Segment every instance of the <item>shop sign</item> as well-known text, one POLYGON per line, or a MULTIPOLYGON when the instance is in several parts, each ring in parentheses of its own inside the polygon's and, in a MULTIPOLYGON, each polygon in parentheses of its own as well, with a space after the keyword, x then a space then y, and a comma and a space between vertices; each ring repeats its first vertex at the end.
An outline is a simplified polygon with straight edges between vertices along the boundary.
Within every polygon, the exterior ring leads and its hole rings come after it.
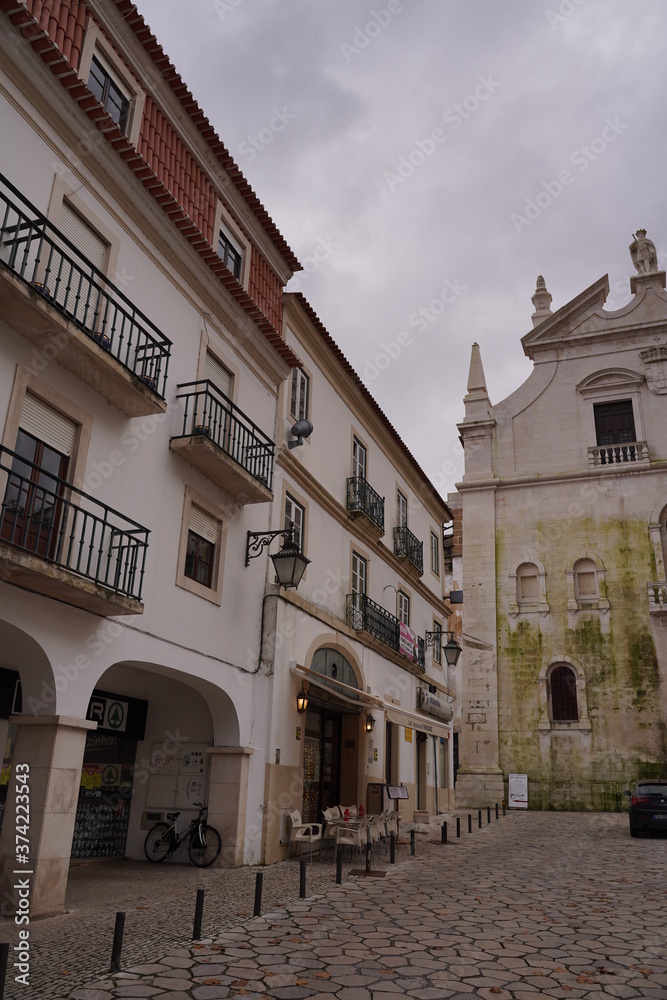
POLYGON ((420 706, 422 710, 436 717, 448 722, 452 720, 453 716, 453 708, 425 689, 419 688, 420 706))
POLYGON ((413 730, 409 727, 405 727, 404 731, 405 735, 405 742, 412 743, 413 739, 413 730))
POLYGON ((108 732, 120 733, 133 740, 143 740, 145 733, 145 726, 148 703, 141 699, 120 696, 103 691, 95 690, 91 697, 85 719, 96 722, 98 726, 97 731, 104 730, 108 732))

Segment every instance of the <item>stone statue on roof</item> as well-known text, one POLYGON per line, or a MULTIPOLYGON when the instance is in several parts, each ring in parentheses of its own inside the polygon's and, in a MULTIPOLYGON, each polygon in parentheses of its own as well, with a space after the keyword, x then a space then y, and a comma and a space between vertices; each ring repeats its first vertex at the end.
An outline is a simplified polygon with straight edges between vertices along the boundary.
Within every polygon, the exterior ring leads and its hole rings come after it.
POLYGON ((658 270, 658 262, 656 248, 653 242, 646 238, 646 230, 640 228, 634 236, 634 239, 629 248, 633 263, 637 272, 642 273, 654 272, 658 270))

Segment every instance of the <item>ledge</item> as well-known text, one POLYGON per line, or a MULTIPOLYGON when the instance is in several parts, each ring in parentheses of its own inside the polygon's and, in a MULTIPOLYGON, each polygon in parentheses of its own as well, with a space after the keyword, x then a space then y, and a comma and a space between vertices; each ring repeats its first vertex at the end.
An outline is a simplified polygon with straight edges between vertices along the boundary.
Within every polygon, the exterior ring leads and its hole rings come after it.
POLYGON ((171 451, 185 460, 218 486, 223 489, 243 505, 270 502, 273 498, 272 491, 249 473, 228 455, 205 434, 199 434, 190 436, 171 438, 169 446, 171 451))

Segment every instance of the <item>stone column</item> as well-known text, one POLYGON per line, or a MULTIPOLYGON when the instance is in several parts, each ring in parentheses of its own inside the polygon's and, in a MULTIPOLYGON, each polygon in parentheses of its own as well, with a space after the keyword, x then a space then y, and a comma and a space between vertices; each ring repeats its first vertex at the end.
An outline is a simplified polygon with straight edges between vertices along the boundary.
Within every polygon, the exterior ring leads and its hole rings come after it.
POLYGON ((228 867, 238 866, 243 864, 248 784, 249 756, 253 754, 253 749, 239 746, 233 747, 214 746, 207 749, 210 759, 209 800, 208 822, 219 831, 222 839, 222 850, 218 865, 228 867))
POLYGON ((18 727, 0 841, 0 857, 2 864, 0 887, 3 915, 13 916, 19 899, 17 885, 20 879, 25 884, 29 881, 30 917, 54 915, 64 910, 67 882, 83 757, 87 732, 97 728, 97 723, 63 716, 12 716, 9 721, 18 727), (29 865, 17 861, 17 832, 25 823, 25 810, 16 807, 26 804, 24 799, 17 800, 17 781, 28 786, 29 804, 29 865))

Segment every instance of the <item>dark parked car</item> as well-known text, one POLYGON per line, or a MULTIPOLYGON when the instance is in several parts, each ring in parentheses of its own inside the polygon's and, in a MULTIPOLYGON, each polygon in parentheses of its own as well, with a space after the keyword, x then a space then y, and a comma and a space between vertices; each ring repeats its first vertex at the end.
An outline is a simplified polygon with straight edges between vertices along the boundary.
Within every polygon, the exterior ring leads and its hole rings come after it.
POLYGON ((632 837, 637 837, 642 830, 658 830, 667 831, 667 780, 656 779, 640 781, 636 784, 631 792, 626 790, 625 794, 630 796, 629 813, 630 833, 632 837))

